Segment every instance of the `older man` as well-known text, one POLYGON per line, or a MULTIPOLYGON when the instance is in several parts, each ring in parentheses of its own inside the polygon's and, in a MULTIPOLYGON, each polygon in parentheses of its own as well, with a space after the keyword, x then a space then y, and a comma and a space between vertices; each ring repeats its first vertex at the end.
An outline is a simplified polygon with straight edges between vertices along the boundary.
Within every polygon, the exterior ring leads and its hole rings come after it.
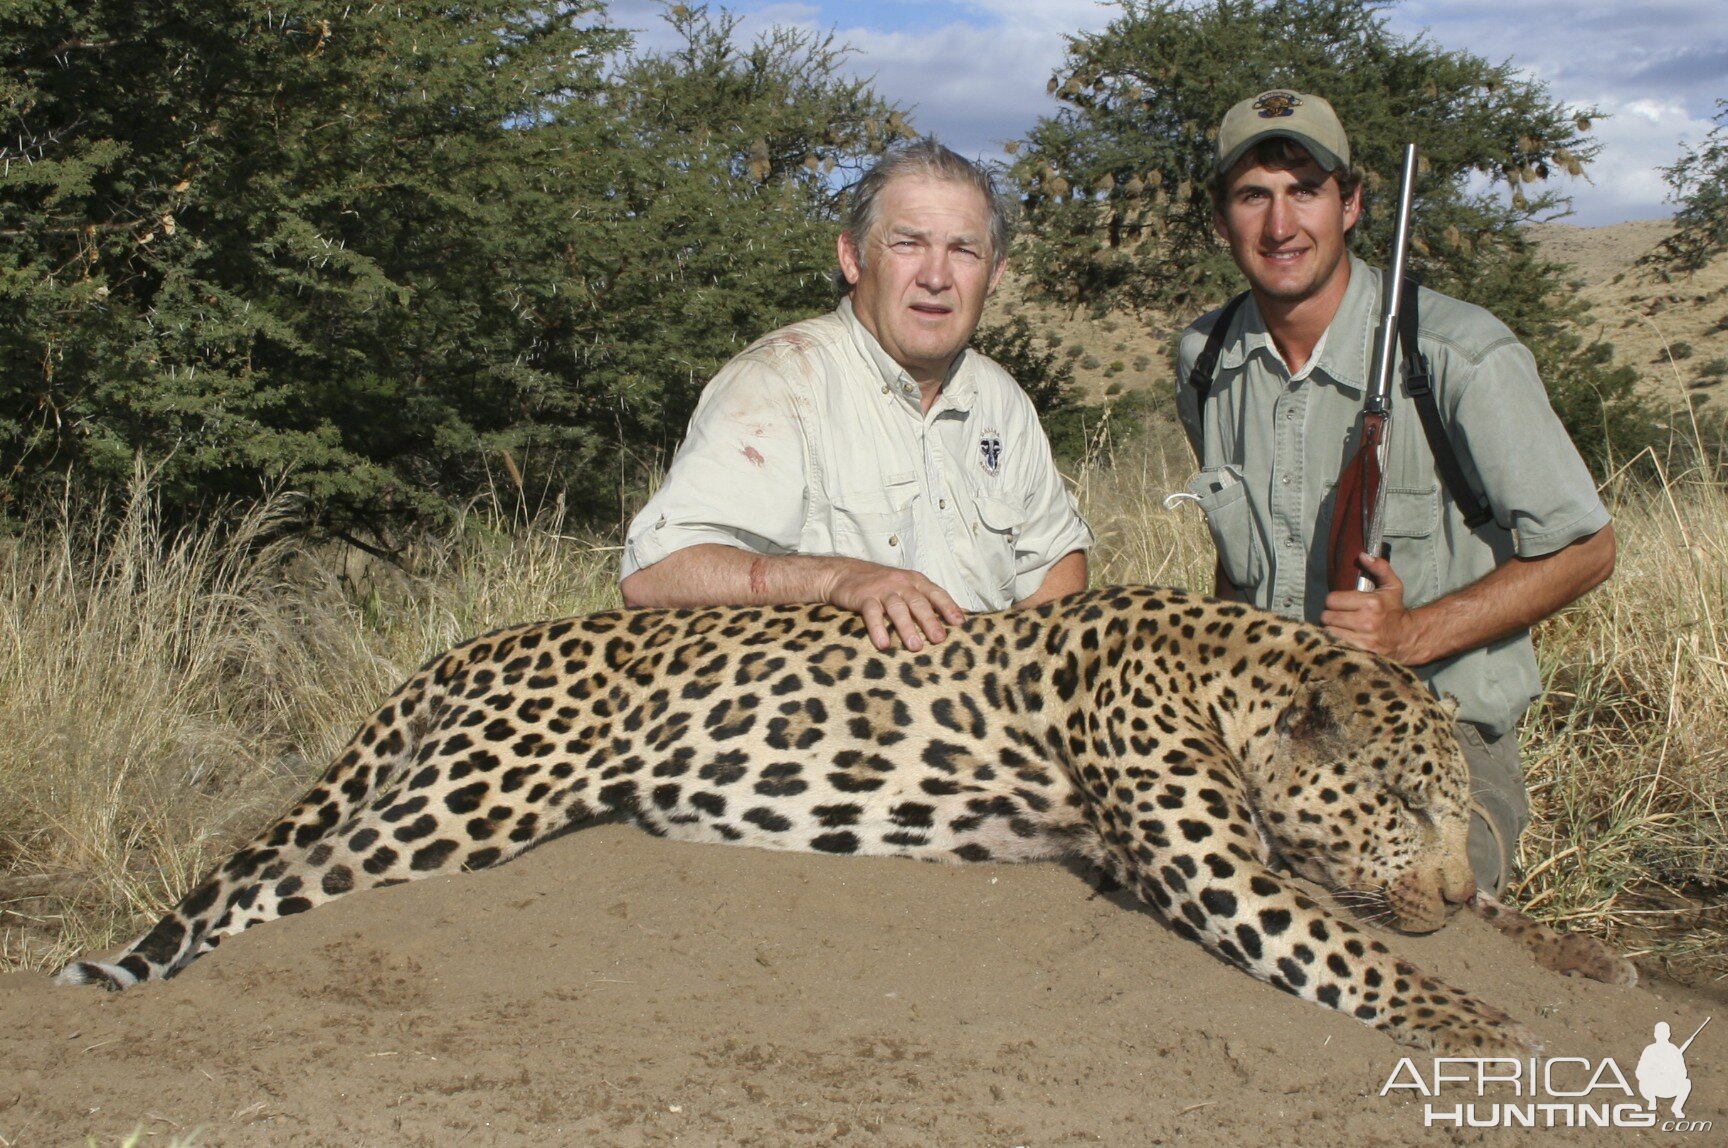
POLYGON ((1317 96, 1279 89, 1237 103, 1220 125, 1212 184, 1214 225, 1250 286, 1242 306, 1202 317, 1181 338, 1178 408, 1201 467, 1190 488, 1201 500, 1219 553, 1219 593, 1322 624, 1344 640, 1412 666, 1431 687, 1460 701, 1459 736, 1471 768, 1474 805, 1469 851, 1480 888, 1497 894, 1511 875, 1517 836, 1529 819, 1514 726, 1541 686, 1528 629, 1604 580, 1614 567, 1615 537, 1591 476, 1549 405, 1532 356, 1500 321, 1480 308, 1424 289, 1406 302, 1419 316, 1418 348, 1427 362, 1440 425, 1466 488, 1443 479, 1408 387, 1394 387, 1384 531, 1391 555, 1361 555, 1358 568, 1374 583, 1371 590, 1328 591, 1328 541, 1335 481, 1355 445, 1381 296, 1381 273, 1348 253, 1349 236, 1362 210, 1361 176, 1351 168, 1349 142, 1331 104, 1317 96), (1209 349, 1216 371, 1204 388, 1194 367, 1209 349))
POLYGON ((837 249, 845 296, 835 312, 770 333, 727 364, 705 389, 665 483, 629 526, 620 589, 631 606, 684 606, 824 601, 861 614, 874 644, 886 650, 896 637, 911 651, 941 640, 968 612, 1030 606, 1084 588, 1092 536, 1059 477, 1030 399, 999 366, 966 346, 1006 265, 1008 213, 987 172, 933 141, 923 140, 888 154, 856 186, 837 249))

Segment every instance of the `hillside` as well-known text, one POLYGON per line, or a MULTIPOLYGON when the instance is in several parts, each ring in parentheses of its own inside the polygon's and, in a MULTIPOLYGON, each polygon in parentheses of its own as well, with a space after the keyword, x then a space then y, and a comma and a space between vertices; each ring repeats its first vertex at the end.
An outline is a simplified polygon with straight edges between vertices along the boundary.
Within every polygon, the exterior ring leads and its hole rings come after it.
POLYGON ((1640 221, 1599 228, 1580 228, 1562 224, 1543 225, 1534 232, 1547 254, 1571 266, 1584 299, 1591 305, 1604 338, 1615 345, 1615 362, 1632 366, 1653 390, 1675 396, 1687 392, 1696 400, 1724 402, 1720 389, 1728 374, 1728 257, 1720 257, 1695 274, 1667 279, 1638 260, 1656 248, 1669 231, 1666 221, 1640 221))
MULTIPOLYGON (((1535 225, 1531 231, 1548 257, 1573 269, 1569 281, 1576 285, 1592 308, 1601 336, 1615 346, 1614 363, 1632 366, 1651 390, 1677 398, 1684 393, 1709 403, 1728 378, 1728 256, 1720 257, 1697 274, 1668 281, 1638 261, 1655 249, 1668 232, 1668 222, 1656 219, 1589 228, 1563 223, 1535 225)), ((1078 387, 1090 403, 1137 388, 1162 394, 1169 388, 1168 341, 1191 317, 1153 317, 1150 321, 1121 314, 1096 318, 1066 307, 1027 302, 1023 287, 1011 273, 986 316, 986 323, 1021 311, 1060 341, 1058 352, 1070 360, 1078 387)))

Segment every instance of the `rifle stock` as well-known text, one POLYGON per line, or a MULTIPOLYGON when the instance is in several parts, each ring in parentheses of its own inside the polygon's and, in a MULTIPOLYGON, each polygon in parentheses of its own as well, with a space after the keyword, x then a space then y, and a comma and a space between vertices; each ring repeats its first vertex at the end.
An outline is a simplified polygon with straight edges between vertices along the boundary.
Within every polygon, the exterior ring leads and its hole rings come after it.
POLYGON ((1383 304, 1375 364, 1365 400, 1358 449, 1342 470, 1336 487, 1328 555, 1329 588, 1333 590, 1372 590, 1375 584, 1358 569, 1357 557, 1364 553, 1379 555, 1383 544, 1386 454, 1390 429, 1390 388, 1396 365, 1397 331, 1410 226, 1416 163, 1416 146, 1412 142, 1405 149, 1391 264, 1384 280, 1383 304))
POLYGON ((1370 519, 1374 502, 1383 500, 1384 486, 1381 461, 1388 421, 1387 414, 1365 411, 1361 421, 1361 438, 1358 450, 1341 474, 1335 489, 1335 507, 1329 547, 1329 588, 1333 590, 1371 589, 1360 584, 1367 579, 1358 572, 1357 556, 1369 552, 1370 519))

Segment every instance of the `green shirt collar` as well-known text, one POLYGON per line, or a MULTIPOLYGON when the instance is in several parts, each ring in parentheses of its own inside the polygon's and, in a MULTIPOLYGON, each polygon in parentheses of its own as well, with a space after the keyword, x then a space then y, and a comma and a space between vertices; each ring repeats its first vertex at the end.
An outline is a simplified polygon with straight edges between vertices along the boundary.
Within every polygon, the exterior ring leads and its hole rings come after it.
MULTIPOLYGON (((1366 392, 1380 300, 1380 273, 1353 255, 1349 255, 1351 273, 1345 296, 1327 331, 1318 364, 1307 376, 1310 381, 1329 383, 1358 396, 1366 392)), ((1243 311, 1242 336, 1220 356, 1220 366, 1236 368, 1253 355, 1264 354, 1273 362, 1281 361, 1254 299, 1243 311)))

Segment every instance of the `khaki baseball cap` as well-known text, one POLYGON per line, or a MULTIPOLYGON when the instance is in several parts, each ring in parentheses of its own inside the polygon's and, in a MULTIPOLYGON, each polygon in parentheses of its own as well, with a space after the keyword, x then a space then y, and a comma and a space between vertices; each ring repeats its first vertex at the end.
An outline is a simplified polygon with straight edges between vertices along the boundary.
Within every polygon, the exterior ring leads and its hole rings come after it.
POLYGON ((1262 140, 1274 137, 1287 137, 1303 147, 1323 169, 1330 173, 1348 166, 1350 161, 1348 140, 1334 109, 1325 98, 1277 88, 1236 103, 1225 116, 1218 131, 1216 169, 1220 174, 1229 172, 1247 151, 1262 140))

